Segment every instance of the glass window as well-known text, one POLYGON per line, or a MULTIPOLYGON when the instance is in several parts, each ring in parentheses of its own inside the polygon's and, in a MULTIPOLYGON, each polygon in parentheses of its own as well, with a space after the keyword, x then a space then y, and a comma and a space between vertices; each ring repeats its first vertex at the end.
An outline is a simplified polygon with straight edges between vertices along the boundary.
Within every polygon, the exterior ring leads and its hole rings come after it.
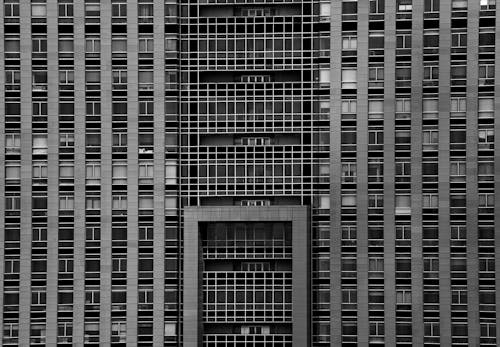
POLYGON ((32 4, 31 9, 32 17, 46 17, 47 13, 46 12, 46 5, 44 4, 32 4))

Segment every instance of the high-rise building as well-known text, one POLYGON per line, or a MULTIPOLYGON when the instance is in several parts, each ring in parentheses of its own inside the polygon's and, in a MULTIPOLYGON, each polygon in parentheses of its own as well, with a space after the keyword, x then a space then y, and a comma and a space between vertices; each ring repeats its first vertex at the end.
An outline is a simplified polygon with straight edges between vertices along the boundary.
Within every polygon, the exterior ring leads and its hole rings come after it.
POLYGON ((500 63, 500 5, 488 0, 3 0, 0 9, 0 161, 4 165, 0 172, 0 339, 2 346, 161 346, 210 347, 499 346, 500 286, 500 209, 494 207, 500 200, 500 124, 494 113, 500 106, 500 63))

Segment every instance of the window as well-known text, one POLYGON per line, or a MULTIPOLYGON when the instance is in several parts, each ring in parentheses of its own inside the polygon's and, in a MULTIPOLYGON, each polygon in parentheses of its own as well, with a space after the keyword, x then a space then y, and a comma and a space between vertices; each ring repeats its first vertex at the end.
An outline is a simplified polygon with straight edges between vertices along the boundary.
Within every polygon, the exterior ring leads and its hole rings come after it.
POLYGON ((4 16, 7 17, 19 17, 19 3, 5 3, 4 10, 4 16))
POLYGON ((374 14, 377 13, 384 13, 385 1, 386 0, 370 0, 370 13, 374 14))
POLYGON ((439 322, 424 322, 424 335, 427 336, 439 336, 440 334, 440 327, 439 322))
POLYGON ((46 12, 46 5, 44 4, 32 4, 31 7, 31 11, 32 17, 46 17, 47 13, 46 12))
POLYGON ((127 15, 127 4, 125 3, 113 3, 112 6, 112 16, 115 17, 126 17, 127 15))
POLYGON ((369 119, 378 119, 383 118, 384 107, 384 103, 383 100, 369 100, 368 103, 368 115, 369 119))
POLYGON ((486 85, 491 85, 493 84, 493 80, 495 76, 495 65, 479 65, 479 85, 483 86, 486 85))
POLYGON ((60 39, 59 42, 59 52, 61 53, 70 52, 70 53, 74 51, 74 43, 72 39, 60 39))
POLYGON ((73 15, 73 4, 65 3, 67 4, 59 4, 59 17, 72 17, 73 15))
POLYGON ((384 205, 384 198, 383 194, 369 194, 368 197, 368 207, 371 208, 382 208, 384 205))
POLYGON ((85 3, 85 16, 90 17, 99 17, 100 13, 100 4, 98 3, 85 3))
POLYGON ((177 162, 174 160, 166 160, 165 163, 165 184, 176 184, 177 182, 177 162))
POLYGON ((342 88, 345 89, 356 89, 357 87, 357 73, 356 69, 342 69, 342 88))
POLYGON ((155 229, 151 226, 140 226, 139 229, 139 240, 145 241, 146 240, 153 240, 154 230, 155 229))
POLYGON ((404 215, 411 214, 411 196, 406 194, 399 194, 395 196, 395 213, 398 215, 404 215))
POLYGON ((19 163, 20 162, 16 162, 6 161, 5 164, 5 179, 8 180, 18 180, 20 179, 21 171, 21 167, 19 163))
POLYGON ((112 271, 119 272, 126 272, 127 270, 127 259, 125 258, 116 258, 112 259, 112 271))
POLYGON ((439 10, 440 0, 424 0, 424 11, 427 12, 438 12, 439 10))
POLYGON ((74 264, 73 260, 71 259, 60 259, 59 262, 59 272, 73 272, 74 264))
POLYGON ((111 327, 112 342, 126 342, 126 322, 112 322, 111 327))
POLYGON ((411 174, 411 163, 409 162, 403 162, 399 161, 395 163, 395 174, 398 176, 410 176, 411 174))
POLYGON ((59 144, 60 147, 73 147, 74 145, 74 134, 72 133, 60 133, 59 136, 60 137, 59 144))
POLYGON ((482 10, 492 10, 496 8, 496 0, 480 0, 481 11, 482 10))
POLYGON ((9 195, 11 196, 5 196, 5 210, 9 211, 13 211, 20 210, 20 206, 21 200, 20 196, 9 195))
POLYGON ((164 328, 164 335, 165 337, 169 337, 176 336, 176 324, 174 323, 165 323, 164 328))
POLYGON ((153 38, 139 38, 139 53, 153 52, 154 50, 154 42, 153 38))
POLYGON ((479 207, 494 207, 494 194, 492 193, 479 193, 478 196, 479 207))
POLYGON ((100 71, 86 71, 85 73, 86 83, 89 84, 99 84, 100 82, 100 71))
POLYGON ((405 67, 396 67, 396 73, 395 73, 397 82, 398 81, 409 81, 411 78, 411 68, 405 67))
POLYGON ((112 144, 114 146, 127 146, 127 133, 114 133, 112 136, 113 141, 112 144))
POLYGON ((139 89, 144 90, 148 90, 153 88, 153 71, 139 71, 138 76, 139 85, 139 89))
POLYGON ((86 39, 85 43, 85 52, 90 54, 95 53, 99 53, 100 51, 100 39, 98 38, 89 38, 91 39, 86 39))
POLYGON ((127 162, 125 161, 114 161, 112 165, 112 174, 113 184, 126 184, 127 182, 127 162))
POLYGON ((452 0, 452 9, 455 10, 466 10, 467 8, 467 0, 452 0))
POLYGON ((424 131, 423 132, 423 143, 424 145, 428 145, 437 144, 439 141, 439 131, 437 130, 426 130, 424 131))
POLYGON ((436 194, 423 194, 422 198, 423 204, 423 208, 437 208, 438 206, 438 195, 436 194))
POLYGON ((35 179, 42 179, 47 178, 47 162, 45 161, 33 161, 32 166, 32 178, 35 179))
POLYGON ((32 41, 32 53, 46 53, 47 51, 47 41, 46 39, 38 38, 33 38, 32 41))
POLYGON ((424 44, 424 48, 438 48, 439 46, 439 32, 434 30, 429 30, 424 33, 423 44, 424 44))
POLYGON ((89 184, 99 184, 100 180, 101 171, 101 167, 100 162, 87 162, 86 167, 86 183, 89 184))
POLYGON ((154 200, 152 195, 150 196, 139 196, 138 201, 138 208, 141 210, 148 209, 150 210, 154 208, 154 200))
POLYGON ((21 137, 19 133, 6 133, 5 136, 5 153, 8 154, 20 153, 21 137))
POLYGON ((101 208, 101 201, 99 196, 87 196, 86 199, 86 209, 89 210, 97 210, 101 208))
POLYGON ((439 67, 437 66, 425 66, 424 69, 424 80, 438 80, 439 78, 439 67))
POLYGON ((494 103, 494 99, 492 98, 479 98, 478 103, 478 117, 481 118, 491 118, 493 117, 494 103))
POLYGON ((127 208, 127 196, 125 195, 114 195, 112 198, 112 209, 121 210, 126 210, 127 208))
POLYGON ((399 304, 411 304, 412 300, 412 296, 411 289, 402 289, 404 290, 398 289, 396 292, 396 303, 399 304))
POLYGON ((357 48, 357 37, 355 36, 344 36, 342 39, 342 49, 347 50, 356 50, 357 48))
POLYGON ((356 195, 354 194, 343 194, 341 199, 341 203, 342 207, 352 207, 356 206, 356 195))
POLYGON ((268 326, 248 326, 244 325, 242 326, 241 327, 241 334, 244 335, 268 335, 270 332, 270 327, 268 326))
POLYGON ((463 305, 467 304, 468 300, 467 289, 462 289, 460 290, 452 290, 452 304, 463 305))
POLYGON ((72 161, 61 161, 59 165, 59 175, 61 179, 73 179, 74 177, 74 165, 72 161))
POLYGON ((127 82, 127 71, 125 70, 114 70, 112 73, 112 79, 114 84, 126 84, 127 82))
POLYGON ((357 105, 357 100, 347 99, 346 100, 342 100, 342 112, 343 114, 352 113, 356 113, 357 105))
POLYGON ((47 148, 48 150, 47 143, 47 135, 45 134, 33 134, 32 139, 32 146, 33 154, 47 154, 47 148))
POLYGON ((384 79, 384 68, 382 67, 369 67, 369 81, 383 81, 384 79))
POLYGON ((342 163, 342 181, 345 182, 354 182, 356 178, 357 174, 356 170, 357 166, 356 163, 352 162, 354 163, 342 163))
POLYGON ((127 40, 125 39, 112 39, 112 53, 123 53, 127 51, 127 40))
POLYGON ((74 208, 74 197, 72 196, 66 195, 68 196, 60 196, 59 199, 59 209, 62 210, 73 210, 74 208))
POLYGON ((320 3, 320 16, 329 17, 330 17, 331 9, 330 3, 320 3))
POLYGON ((478 142, 481 144, 493 144, 494 142, 494 129, 479 129, 478 132, 478 142))
POLYGON ((452 47, 456 48, 461 47, 466 47, 467 45, 467 33, 461 32, 454 32, 456 33, 452 33, 452 47))
POLYGON ((461 162, 453 161, 451 162, 450 163, 450 171, 451 181, 461 181, 465 180, 466 170, 466 162, 461 162))
POLYGON ((382 145, 384 142, 384 134, 383 130, 373 130, 368 132, 368 143, 374 145, 382 145))
POLYGON ((368 45, 369 49, 383 49, 384 47, 384 34, 382 33, 377 33, 379 32, 375 33, 371 33, 369 36, 368 41, 368 45))
POLYGON ((402 35, 397 35, 396 38, 396 48, 401 49, 410 49, 412 46, 412 41, 411 34, 404 34, 402 35))

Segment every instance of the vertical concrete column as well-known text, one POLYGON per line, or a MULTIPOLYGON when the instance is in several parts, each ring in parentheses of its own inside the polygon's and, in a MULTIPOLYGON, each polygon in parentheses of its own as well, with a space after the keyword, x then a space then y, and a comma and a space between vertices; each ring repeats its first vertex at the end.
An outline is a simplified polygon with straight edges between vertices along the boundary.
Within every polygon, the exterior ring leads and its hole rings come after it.
POLYGON ((47 287, 46 302, 47 318, 46 343, 49 345, 57 345, 58 301, 58 240, 59 220, 58 216, 59 208, 59 158, 58 154, 59 140, 59 101, 58 96, 59 90, 58 41, 58 7, 57 0, 49 0, 47 3, 47 60, 48 104, 47 102, 48 115, 47 119, 48 125, 47 129, 48 137, 48 158, 47 175, 48 179, 47 196, 47 245, 48 249, 47 254, 47 287))
POLYGON ((138 202, 138 127, 138 34, 137 1, 127 3, 127 76, 128 80, 127 107, 127 179, 127 281, 127 346, 136 346, 137 342, 138 320, 137 322, 138 308, 138 202))
POLYGON ((451 346, 451 295, 450 264, 450 179, 450 122, 449 118, 450 114, 450 60, 451 38, 451 0, 441 0, 440 5, 439 50, 439 131, 438 160, 439 166, 438 171, 439 181, 438 185, 439 241, 439 271, 440 275, 439 282, 440 320, 440 343, 444 346, 451 346))
POLYGON ((385 28, 384 57, 385 61, 384 68, 384 159, 384 286, 385 294, 384 296, 385 344, 389 346, 396 346, 395 315, 396 302, 395 287, 395 199, 395 187, 394 183, 395 171, 395 60, 396 38, 396 0, 386 0, 385 5, 385 28))
POLYGON ((368 68, 369 6, 369 1, 358 2, 358 40, 357 85, 357 192, 356 196, 357 224, 357 267, 358 309, 357 323, 358 346, 368 346, 369 332, 368 305, 368 218, 368 143, 368 68))
POLYGON ((154 318, 153 323, 153 345, 162 345, 164 340, 164 328, 165 268, 165 216, 164 203, 165 181, 165 80, 164 62, 165 60, 164 11, 164 0, 154 0, 154 33, 153 35, 154 43, 154 110, 154 206, 153 263, 153 269, 154 273, 153 282, 154 293, 153 294, 153 314, 154 318))
POLYGON ((411 289, 412 311, 412 344, 416 346, 423 345, 424 326, 423 323, 423 293, 422 288, 423 284, 422 235, 422 127, 422 97, 423 55, 423 19, 424 5, 422 1, 417 1, 413 4, 411 36, 412 37, 411 94, 411 204, 411 268, 412 276, 411 289))
POLYGON ((468 4, 467 33, 467 89, 466 112, 466 178, 467 176, 466 189, 467 225, 466 224, 467 246, 467 263, 468 323, 469 346, 479 346, 481 334, 479 320, 479 271, 478 248, 478 128, 478 66, 477 62, 478 54, 479 22, 479 18, 480 2, 472 1, 468 4))
POLYGON ((86 100, 85 87, 85 3, 81 1, 74 1, 74 58, 75 114, 74 127, 75 131, 74 136, 75 170, 75 183, 74 252, 74 296, 73 305, 74 309, 73 314, 73 342, 74 346, 79 347, 83 346, 84 342, 85 281, 85 253, 86 231, 85 226, 86 220, 86 172, 85 139, 86 100))
POLYGON ((112 180, 112 161, 111 150, 112 140, 111 119, 112 115, 111 102, 111 1, 105 1, 101 3, 101 273, 100 312, 100 343, 103 345, 109 345, 111 341, 111 273, 112 269, 111 258, 111 218, 112 194, 111 190, 112 180))
POLYGON ((342 40, 340 40, 342 29, 342 1, 331 1, 331 8, 330 41, 330 63, 331 69, 330 74, 331 78, 330 101, 330 214, 331 221, 330 242, 331 261, 330 264, 330 281, 331 305, 330 328, 330 343, 335 346, 340 346, 342 341, 342 315, 341 313, 342 301, 341 268, 342 263, 341 240, 341 179, 342 174, 341 169, 341 124, 342 102, 341 94, 342 40))
POLYGON ((31 59, 32 50, 31 27, 31 2, 25 1, 20 1, 20 27, 24 29, 20 31, 21 53, 20 52, 21 105, 21 210, 20 263, 19 314, 19 346, 30 346, 30 317, 31 295, 31 255, 32 227, 31 223, 32 217, 32 123, 32 82, 31 59))

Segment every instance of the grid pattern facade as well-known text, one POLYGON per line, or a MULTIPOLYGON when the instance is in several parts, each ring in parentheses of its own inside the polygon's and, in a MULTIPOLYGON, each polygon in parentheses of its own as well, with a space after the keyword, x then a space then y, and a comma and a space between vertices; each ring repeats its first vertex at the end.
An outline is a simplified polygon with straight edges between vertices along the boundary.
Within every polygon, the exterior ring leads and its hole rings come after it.
MULTIPOLYGON (((0 9, 0 138, 0 221, 0 307, 0 341, 4 346, 183 346, 183 209, 188 206, 244 206, 305 205, 311 207, 311 345, 316 346, 499 346, 500 248, 498 201, 500 126, 494 112, 499 108, 500 5, 497 0, 202 0, 3 0, 0 9)), ((204 245, 200 253, 207 259, 230 257, 241 259, 289 259, 288 245, 247 238, 243 253, 237 244, 204 245)), ((261 334, 204 334, 204 346, 290 346, 293 334, 261 334)), ((228 280, 217 273, 206 273, 206 285, 228 280)), ((289 275, 280 278, 284 288, 290 287, 289 275)), ((272 307, 275 315, 289 310, 272 307)))
POLYGON ((498 346, 498 301, 496 273, 498 269, 498 213, 495 204, 498 165, 494 163, 498 128, 494 111, 498 106, 498 72, 494 62, 498 54, 498 6, 495 1, 430 0, 421 1, 397 0, 344 1, 332 2, 332 177, 332 217, 332 341, 334 345, 351 346, 363 345, 414 346, 498 346))

